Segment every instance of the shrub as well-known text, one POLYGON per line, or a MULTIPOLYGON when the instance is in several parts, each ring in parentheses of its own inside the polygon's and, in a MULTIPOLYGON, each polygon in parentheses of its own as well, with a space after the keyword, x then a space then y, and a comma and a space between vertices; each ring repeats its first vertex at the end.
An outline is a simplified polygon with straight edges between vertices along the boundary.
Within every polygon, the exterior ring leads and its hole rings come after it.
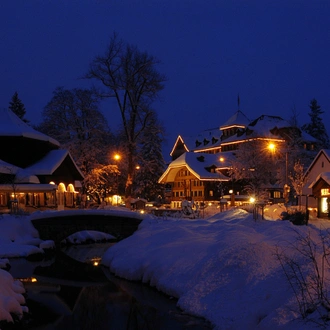
POLYGON ((303 320, 314 322, 324 328, 328 328, 330 317, 330 289, 329 285, 330 281, 330 236, 328 231, 322 232, 320 229, 318 238, 312 239, 310 232, 305 235, 297 232, 297 240, 289 245, 289 249, 286 253, 278 248, 276 249, 275 256, 279 261, 286 278, 295 295, 297 311, 303 320))

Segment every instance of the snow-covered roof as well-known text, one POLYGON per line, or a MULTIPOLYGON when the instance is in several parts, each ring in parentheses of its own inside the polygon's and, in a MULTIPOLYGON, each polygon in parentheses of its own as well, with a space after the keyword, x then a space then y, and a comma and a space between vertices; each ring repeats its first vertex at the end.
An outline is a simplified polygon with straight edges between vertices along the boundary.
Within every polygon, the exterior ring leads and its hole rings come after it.
POLYGON ((60 143, 56 140, 42 133, 37 131, 23 121, 10 110, 5 108, 0 109, 0 136, 13 137, 15 136, 29 138, 37 140, 45 141, 57 146, 60 146, 60 143))
POLYGON ((311 188, 321 179, 323 179, 326 183, 330 185, 330 172, 322 172, 322 173, 318 175, 316 179, 309 185, 309 188, 311 188))
POLYGON ((287 121, 282 118, 278 116, 261 115, 261 116, 256 119, 253 121, 248 125, 248 129, 253 131, 254 132, 250 135, 256 136, 271 137, 275 137, 275 135, 270 131, 277 127, 278 129, 286 127, 291 127, 291 126, 287 121))
POLYGON ((173 182, 175 177, 179 170, 185 167, 194 175, 200 180, 208 180, 229 181, 229 178, 219 172, 213 173, 208 171, 207 168, 214 166, 217 168, 223 168, 230 167, 229 163, 229 159, 225 161, 226 163, 220 161, 220 157, 222 156, 222 153, 214 154, 206 154, 190 152, 186 152, 169 164, 168 168, 163 174, 159 180, 160 183, 166 178, 166 182, 173 182))
POLYGON ((20 168, 16 166, 6 162, 0 159, 0 173, 5 174, 15 174, 20 168))
MULTIPOLYGON (((322 154, 324 154, 324 155, 330 164, 330 149, 321 149, 315 157, 305 172, 304 176, 306 177, 313 167, 322 154)), ((313 183, 309 186, 311 187, 313 184, 313 183)))
POLYGON ((23 169, 14 165, 8 163, 2 160, 0 160, 0 173, 3 174, 8 174, 15 175, 15 182, 12 183, 40 183, 40 182, 36 175, 29 170, 23 169))
POLYGON ((235 112, 233 116, 232 116, 222 125, 220 127, 221 130, 228 128, 226 127, 235 126, 243 126, 243 127, 247 126, 250 122, 250 120, 246 117, 244 113, 239 110, 235 112))
POLYGON ((61 149, 57 149, 59 150, 51 150, 46 156, 36 163, 25 169, 28 170, 36 174, 37 175, 52 175, 55 171, 62 163, 66 157, 69 157, 77 170, 82 177, 84 177, 84 176, 73 160, 71 155, 67 150, 61 149))
POLYGON ((14 186, 10 184, 0 184, 0 189, 1 191, 5 191, 12 192, 14 187, 17 193, 18 192, 38 192, 53 191, 57 189, 57 185, 51 184, 30 183, 25 183, 23 184, 15 184, 15 186, 14 186))

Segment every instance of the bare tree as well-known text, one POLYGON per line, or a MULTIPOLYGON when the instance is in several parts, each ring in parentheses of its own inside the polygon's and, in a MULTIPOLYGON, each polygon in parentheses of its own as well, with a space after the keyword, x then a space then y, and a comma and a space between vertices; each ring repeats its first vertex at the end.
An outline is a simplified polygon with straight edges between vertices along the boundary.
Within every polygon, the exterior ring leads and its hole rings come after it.
POLYGON ((305 172, 303 164, 302 165, 299 160, 295 162, 293 172, 292 174, 289 174, 289 178, 291 182, 292 186, 296 193, 300 198, 299 199, 299 205, 301 209, 301 199, 303 188, 306 183, 308 179, 305 175, 304 176, 305 172))
POLYGON ((151 105, 155 100, 159 92, 164 88, 163 84, 165 77, 156 70, 156 65, 160 63, 156 58, 150 55, 146 52, 139 51, 137 47, 124 42, 114 33, 104 55, 95 57, 91 64, 88 72, 84 77, 90 79, 95 79, 102 84, 105 89, 101 93, 102 97, 110 97, 115 98, 121 117, 125 140, 126 138, 127 175, 125 191, 126 198, 131 195, 136 160, 137 146, 141 134, 147 126, 149 119, 153 112, 151 105))
POLYGON ((303 320, 317 323, 322 329, 328 329, 329 325, 330 300, 329 297, 329 281, 330 277, 329 268, 330 262, 329 258, 330 254, 330 249, 329 230, 320 230, 317 236, 313 236, 310 231, 303 233, 295 229, 297 235, 296 240, 285 249, 276 248, 275 255, 281 266, 287 280, 294 294, 296 302, 296 307, 303 320))
POLYGON ((291 109, 291 115, 289 119, 289 122, 290 126, 295 127, 299 127, 298 118, 299 120, 300 115, 295 106, 294 104, 291 109))
POLYGON ((107 121, 99 109, 99 98, 93 90, 87 89, 79 89, 67 90, 61 87, 55 89, 52 98, 45 108, 42 114, 43 120, 37 129, 56 139, 61 143, 61 147, 68 150, 83 173, 85 177, 83 188, 83 192, 95 197, 99 202, 99 195, 90 193, 96 191, 101 182, 113 185, 113 182, 108 182, 103 175, 105 171, 109 171, 115 176, 114 171, 110 171, 108 166, 111 152, 111 142, 113 138, 108 126, 107 121), (97 175, 101 175, 99 179, 95 179, 97 175))

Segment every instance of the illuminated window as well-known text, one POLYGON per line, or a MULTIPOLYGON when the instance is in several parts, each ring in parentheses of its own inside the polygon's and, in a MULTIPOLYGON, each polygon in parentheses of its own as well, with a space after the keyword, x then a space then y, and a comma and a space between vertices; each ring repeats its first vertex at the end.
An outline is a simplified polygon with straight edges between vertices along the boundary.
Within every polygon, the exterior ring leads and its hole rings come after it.
POLYGON ((330 189, 328 188, 326 189, 321 189, 321 194, 322 196, 327 195, 329 195, 330 193, 330 189))
POLYGON ((274 191, 274 198, 280 198, 281 197, 281 193, 278 191, 274 191))
POLYGON ((212 197, 213 197, 213 190, 210 190, 209 192, 209 196, 212 197))

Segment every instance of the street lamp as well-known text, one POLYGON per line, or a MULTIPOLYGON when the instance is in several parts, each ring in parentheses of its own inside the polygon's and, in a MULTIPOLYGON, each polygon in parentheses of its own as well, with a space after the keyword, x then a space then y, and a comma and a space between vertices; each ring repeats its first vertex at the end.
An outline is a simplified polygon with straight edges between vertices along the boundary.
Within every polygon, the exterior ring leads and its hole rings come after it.
MULTIPOLYGON (((283 192, 283 196, 285 199, 285 203, 289 202, 288 201, 290 191, 290 187, 288 184, 288 150, 285 150, 285 182, 283 192)), ((276 149, 276 145, 273 143, 269 143, 268 145, 268 149, 273 153, 274 153, 276 149)))
POLYGON ((117 194, 116 197, 116 204, 118 207, 119 191, 119 183, 118 178, 119 180, 118 169, 118 163, 121 158, 121 157, 117 152, 113 157, 117 164, 116 181, 117 194))

